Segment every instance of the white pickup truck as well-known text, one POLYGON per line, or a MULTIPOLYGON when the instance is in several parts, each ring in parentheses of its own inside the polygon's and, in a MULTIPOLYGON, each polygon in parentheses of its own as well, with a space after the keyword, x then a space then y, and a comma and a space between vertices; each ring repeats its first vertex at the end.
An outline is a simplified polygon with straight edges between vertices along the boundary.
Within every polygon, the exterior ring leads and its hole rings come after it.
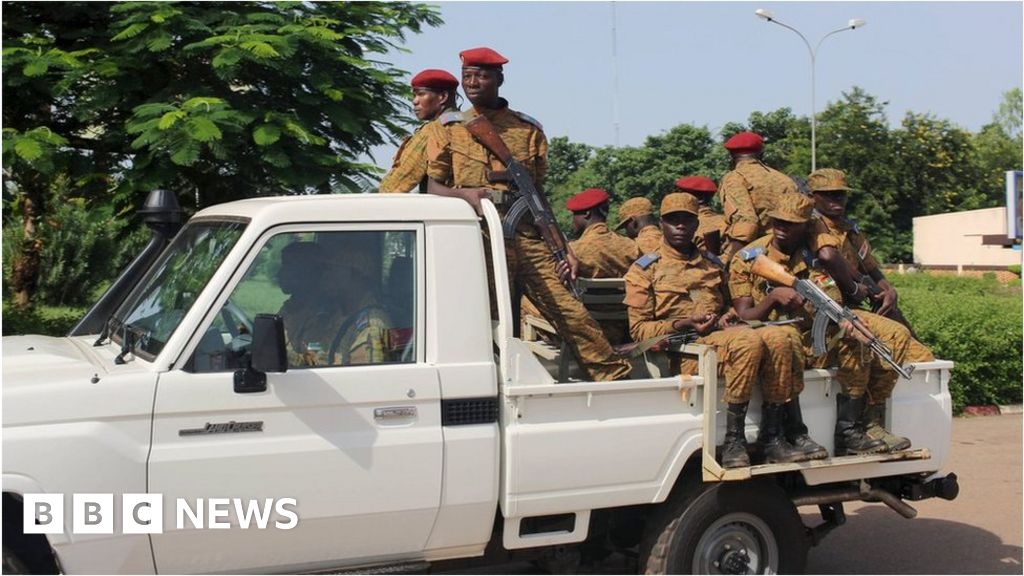
MULTIPOLYGON (((239 573, 358 571, 421 571, 461 559, 460 565, 529 558, 571 570, 580 553, 592 558, 619 549, 638 558, 638 570, 656 573, 789 573, 803 571, 808 548, 844 520, 842 501, 880 501, 909 518, 916 513, 904 500, 956 496, 956 475, 939 475, 951 444, 950 361, 917 364, 912 379, 899 381, 888 410, 888 429, 913 439, 913 451, 724 470, 715 462, 715 439, 725 433, 712 348, 687 347, 702 359, 699 375, 655 377, 638 361, 633 380, 613 382, 559 381, 513 332, 512 308, 498 213, 485 201, 485 225, 490 227, 499 319, 492 322, 479 217, 461 200, 424 195, 346 195, 249 199, 211 207, 193 216, 107 322, 107 334, 66 337, 19 336, 3 338, 3 546, 5 571, 85 573, 239 573), (107 529, 88 534, 74 495, 112 496, 107 529), (32 533, 54 510, 35 504, 41 494, 64 500, 63 518, 45 534, 32 533), (146 524, 132 497, 162 498, 162 519, 146 524), (303 287, 316 290, 303 327, 290 314, 303 287), (316 259, 284 263, 290 244, 318 245, 316 259), (796 508, 818 505, 823 522, 806 528, 796 508), (260 527, 247 505, 267 514, 260 527)), ((831 449, 837 385, 832 371, 809 369, 802 405, 811 436, 831 449)), ((748 439, 756 437, 759 397, 753 399, 747 425, 748 439)))

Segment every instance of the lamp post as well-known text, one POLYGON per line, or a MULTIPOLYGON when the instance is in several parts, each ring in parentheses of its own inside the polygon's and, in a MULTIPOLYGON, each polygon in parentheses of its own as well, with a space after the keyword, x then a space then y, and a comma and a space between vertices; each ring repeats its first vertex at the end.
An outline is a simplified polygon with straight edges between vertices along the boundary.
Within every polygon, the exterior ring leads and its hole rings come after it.
POLYGON ((866 25, 866 21, 862 19, 850 19, 846 26, 834 30, 824 35, 813 49, 806 37, 798 30, 776 19, 771 11, 763 9, 758 9, 754 12, 758 17, 792 31, 798 35, 807 47, 811 61, 811 105, 812 109, 811 120, 812 172, 816 170, 816 120, 815 97, 815 79, 816 55, 819 48, 826 38, 843 31, 856 29, 866 25))

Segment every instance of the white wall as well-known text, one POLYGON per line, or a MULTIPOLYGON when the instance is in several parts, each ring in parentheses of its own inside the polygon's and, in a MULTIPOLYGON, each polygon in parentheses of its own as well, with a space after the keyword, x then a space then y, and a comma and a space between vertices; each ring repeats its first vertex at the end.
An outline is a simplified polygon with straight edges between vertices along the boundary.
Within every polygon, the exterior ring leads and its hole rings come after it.
POLYGON ((1006 207, 993 208, 927 216, 913 218, 913 248, 914 262, 925 266, 948 265, 979 266, 1007 266, 1013 264, 1021 264, 1022 252, 1008 248, 982 245, 982 235, 1006 235, 1006 207))

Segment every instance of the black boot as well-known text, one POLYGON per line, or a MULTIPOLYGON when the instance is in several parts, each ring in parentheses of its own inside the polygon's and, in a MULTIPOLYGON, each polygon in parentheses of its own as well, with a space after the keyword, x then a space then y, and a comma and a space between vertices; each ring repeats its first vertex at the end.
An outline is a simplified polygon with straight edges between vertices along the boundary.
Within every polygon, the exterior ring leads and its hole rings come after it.
POLYGON ((874 440, 867 436, 864 427, 859 423, 866 404, 866 396, 854 398, 840 392, 837 396, 837 418, 835 432, 835 456, 885 453, 888 449, 882 440, 874 440))
POLYGON ((809 437, 807 428, 803 421, 798 395, 785 404, 785 420, 784 427, 786 440, 797 450, 806 455, 809 460, 826 459, 829 455, 827 449, 814 441, 809 437))
POLYGON ((893 452, 905 450, 911 447, 911 441, 907 438, 895 435, 884 428, 886 407, 883 402, 882 404, 869 404, 866 408, 861 419, 861 425, 864 427, 866 435, 870 438, 883 441, 886 445, 889 452, 893 452))
POLYGON ((729 403, 727 411, 727 423, 725 440, 721 450, 721 463, 724 468, 750 467, 750 463, 745 436, 745 419, 748 403, 729 403))
POLYGON ((759 434, 759 441, 762 446, 765 463, 788 463, 804 461, 808 459, 802 452, 794 448, 786 439, 783 429, 783 421, 785 414, 785 404, 762 403, 761 428, 759 434))

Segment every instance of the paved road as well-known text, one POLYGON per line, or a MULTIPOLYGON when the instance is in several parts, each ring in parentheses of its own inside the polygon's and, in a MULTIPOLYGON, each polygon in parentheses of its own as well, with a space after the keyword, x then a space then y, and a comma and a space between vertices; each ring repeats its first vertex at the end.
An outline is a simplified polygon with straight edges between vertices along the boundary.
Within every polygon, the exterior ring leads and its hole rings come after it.
MULTIPOLYGON (((913 520, 903 518, 883 504, 846 503, 847 524, 828 535, 820 545, 809 552, 807 574, 1021 574, 1024 512, 1022 496, 1022 416, 1010 415, 953 419, 953 447, 944 471, 958 474, 961 491, 955 501, 935 499, 912 503, 920 514, 913 520)), ((543 574, 530 564, 517 563, 448 573, 497 574, 543 574)), ((632 572, 635 568, 621 556, 616 555, 598 566, 590 567, 581 573, 612 574, 632 572)), ((816 507, 803 508, 805 524, 815 525, 821 522, 816 507)))

